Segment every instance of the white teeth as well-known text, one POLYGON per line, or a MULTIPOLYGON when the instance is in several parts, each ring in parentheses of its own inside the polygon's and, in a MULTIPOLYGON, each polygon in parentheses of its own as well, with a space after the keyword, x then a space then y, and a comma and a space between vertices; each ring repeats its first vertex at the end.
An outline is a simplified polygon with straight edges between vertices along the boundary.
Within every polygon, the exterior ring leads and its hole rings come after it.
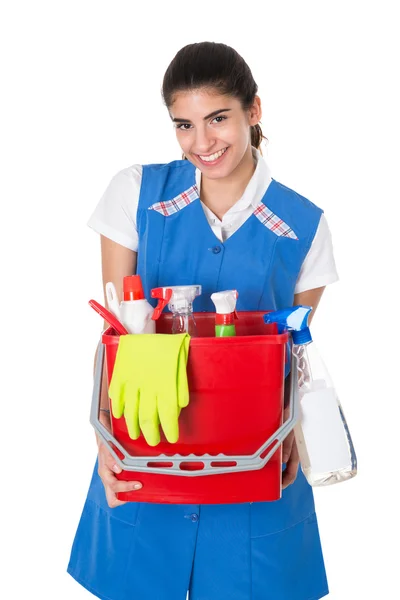
POLYGON ((218 152, 207 157, 202 157, 204 156, 199 155, 202 160, 206 162, 210 162, 214 161, 222 155, 227 149, 228 148, 225 148, 218 152))

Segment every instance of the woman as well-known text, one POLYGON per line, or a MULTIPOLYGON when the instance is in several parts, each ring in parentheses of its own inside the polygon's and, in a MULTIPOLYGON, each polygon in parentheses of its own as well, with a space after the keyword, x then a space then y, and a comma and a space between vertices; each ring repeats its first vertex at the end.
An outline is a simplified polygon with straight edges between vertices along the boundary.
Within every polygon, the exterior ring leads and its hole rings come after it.
MULTIPOLYGON (((164 76, 162 93, 185 159, 161 165, 135 165, 119 172, 111 181, 88 224, 101 234, 103 282, 112 281, 120 292, 124 275, 140 273, 147 298, 151 288, 167 285, 202 283, 203 295, 196 300, 196 310, 214 311, 209 295, 216 290, 240 289, 237 310, 273 310, 300 303, 313 306, 313 315, 326 285, 337 279, 329 229, 321 209, 291 189, 274 180, 259 150, 263 136, 260 128, 261 104, 250 69, 236 51, 224 44, 204 43, 185 46, 174 58, 164 76)), ((114 475, 120 470, 105 447, 99 442, 99 454, 73 547, 68 572, 97 597, 107 600, 185 600, 188 590, 190 600, 314 600, 328 594, 312 491, 298 467, 298 456, 292 434, 284 443, 283 495, 279 501, 266 503, 211 505, 167 505, 117 501, 115 493, 140 488, 140 482, 119 482, 114 475)), ((108 425, 107 396, 102 397, 101 421, 108 425)))

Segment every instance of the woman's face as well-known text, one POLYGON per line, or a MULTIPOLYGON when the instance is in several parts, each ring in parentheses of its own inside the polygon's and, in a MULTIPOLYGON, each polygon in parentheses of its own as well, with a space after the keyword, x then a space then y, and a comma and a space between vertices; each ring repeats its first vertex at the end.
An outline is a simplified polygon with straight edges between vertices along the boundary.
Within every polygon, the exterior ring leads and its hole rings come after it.
POLYGON ((261 117, 261 110, 259 98, 257 96, 253 107, 248 111, 244 111, 238 99, 204 90, 197 90, 188 92, 180 92, 175 94, 174 101, 169 110, 170 115, 176 129, 177 140, 187 158, 207 177, 211 179, 217 179, 229 176, 236 168, 246 160, 251 160, 250 133, 250 126, 258 123, 261 117))

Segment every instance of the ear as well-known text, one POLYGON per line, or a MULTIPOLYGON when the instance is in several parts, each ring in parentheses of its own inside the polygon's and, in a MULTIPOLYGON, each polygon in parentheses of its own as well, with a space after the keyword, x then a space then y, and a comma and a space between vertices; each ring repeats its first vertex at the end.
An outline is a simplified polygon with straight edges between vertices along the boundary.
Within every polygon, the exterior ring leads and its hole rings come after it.
POLYGON ((261 102, 260 97, 256 95, 254 101, 253 105, 250 107, 249 112, 249 125, 252 126, 258 124, 262 117, 262 113, 261 102))

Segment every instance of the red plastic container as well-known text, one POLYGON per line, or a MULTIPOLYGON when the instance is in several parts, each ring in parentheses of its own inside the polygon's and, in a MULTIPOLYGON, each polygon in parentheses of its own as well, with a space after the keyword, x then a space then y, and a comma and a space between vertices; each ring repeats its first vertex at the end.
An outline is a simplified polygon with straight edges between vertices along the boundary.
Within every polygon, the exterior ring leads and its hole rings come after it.
MULTIPOLYGON (((148 446, 142 435, 138 440, 132 440, 128 434, 124 418, 116 419, 112 417, 112 434, 130 455, 154 456, 154 466, 163 466, 156 458, 161 454, 186 456, 193 453, 200 456, 204 454, 253 455, 282 424, 283 412, 285 351, 288 333, 277 334, 276 324, 265 325, 262 312, 240 312, 236 325, 237 337, 215 338, 213 313, 194 313, 199 337, 191 338, 187 370, 190 395, 189 406, 182 410, 179 421, 180 437, 176 444, 167 443, 161 429, 161 443, 155 447, 148 446)), ((164 503, 205 504, 234 503, 278 500, 281 496, 281 445, 262 469, 232 473, 195 476, 169 475, 124 470, 117 478, 121 480, 139 480, 144 486, 140 491, 119 493, 119 500, 164 503)), ((101 337, 105 346, 108 378, 110 382, 118 345, 119 337, 110 327, 101 337)), ((157 323, 157 333, 170 333, 172 324, 171 313, 164 313, 157 323)))

